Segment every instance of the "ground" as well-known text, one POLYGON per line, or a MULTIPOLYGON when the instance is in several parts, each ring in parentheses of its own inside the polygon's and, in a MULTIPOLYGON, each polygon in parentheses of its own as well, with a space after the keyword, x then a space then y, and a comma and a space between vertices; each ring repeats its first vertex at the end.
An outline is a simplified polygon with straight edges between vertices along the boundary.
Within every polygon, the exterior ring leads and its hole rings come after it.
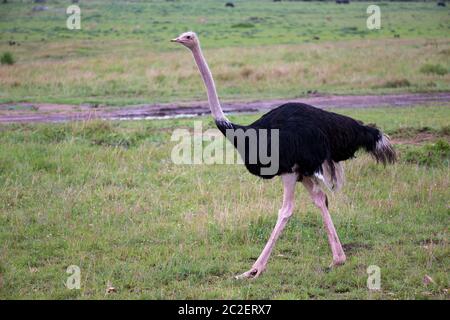
MULTIPOLYGON (((448 298, 449 272, 448 218, 449 210, 450 109, 446 106, 396 108, 332 109, 370 123, 376 123, 391 136, 400 155, 400 163, 384 168, 363 154, 345 164, 347 182, 342 192, 329 196, 331 212, 349 259, 344 266, 329 271, 331 256, 319 212, 312 204, 302 187, 298 186, 295 213, 276 247, 265 274, 256 281, 235 281, 233 276, 248 269, 259 254, 273 227, 281 200, 282 188, 279 179, 264 181, 247 173, 242 165, 175 165, 171 160, 172 147, 177 143, 169 141, 173 130, 179 128, 193 129, 193 121, 201 120, 205 129, 214 127, 211 118, 114 122, 88 121, 59 124, 12 124, 0 126, 0 250, 1 298, 112 298, 254 298, 287 299, 448 298), (381 267, 382 290, 373 292, 366 289, 367 269, 371 264, 381 267), (64 285, 67 278, 66 269, 71 264, 81 268, 81 290, 68 290, 64 285), (425 286, 422 279, 428 274, 434 282, 425 286), (106 293, 107 287, 115 287, 115 292, 106 293)), ((231 116, 236 123, 250 123, 257 115, 231 116)))
MULTIPOLYGON (((119 107, 91 104, 74 105, 41 103, 8 103, 0 104, 0 123, 58 122, 99 119, 116 120, 125 120, 160 119, 180 117, 189 117, 210 114, 208 103, 204 101, 149 105, 123 106, 119 107)), ((313 94, 307 97, 292 99, 260 100, 254 101, 222 101, 222 107, 225 113, 252 113, 270 110, 279 105, 290 102, 306 103, 319 108, 353 108, 414 106, 419 104, 426 105, 435 105, 450 106, 450 93, 428 93, 376 95, 348 96, 325 95, 313 94)))

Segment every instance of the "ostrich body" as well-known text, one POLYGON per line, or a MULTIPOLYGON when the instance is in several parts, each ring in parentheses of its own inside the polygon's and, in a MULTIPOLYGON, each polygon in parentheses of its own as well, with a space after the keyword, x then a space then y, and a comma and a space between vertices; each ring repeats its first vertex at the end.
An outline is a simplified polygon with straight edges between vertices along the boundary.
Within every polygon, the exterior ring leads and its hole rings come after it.
MULTIPOLYGON (((383 163, 393 163, 396 159, 396 155, 387 137, 379 129, 369 126, 365 126, 361 122, 345 116, 322 110, 306 104, 298 103, 290 103, 284 104, 272 110, 253 123, 247 126, 231 123, 224 114, 221 107, 210 70, 202 53, 197 35, 193 32, 186 32, 171 41, 182 44, 191 50, 204 82, 212 115, 219 130, 225 135, 228 130, 240 130, 244 131, 265 129, 269 132, 273 129, 277 129, 279 133, 279 164, 277 173, 269 175, 262 175, 260 170, 263 166, 261 161, 253 162, 249 161, 247 151, 243 156, 243 161, 248 171, 265 179, 280 175, 284 189, 282 206, 278 213, 278 219, 268 241, 260 255, 249 271, 242 273, 236 278, 255 278, 265 271, 268 260, 275 244, 292 214, 294 207, 294 195, 296 182, 301 182, 307 190, 315 204, 321 211, 333 258, 332 267, 345 263, 346 257, 328 210, 328 201, 323 185, 333 191, 339 189, 343 183, 343 170, 340 162, 352 158, 357 150, 363 149, 370 153, 376 160, 383 163)), ((236 142, 231 139, 232 143, 236 146, 236 142)))

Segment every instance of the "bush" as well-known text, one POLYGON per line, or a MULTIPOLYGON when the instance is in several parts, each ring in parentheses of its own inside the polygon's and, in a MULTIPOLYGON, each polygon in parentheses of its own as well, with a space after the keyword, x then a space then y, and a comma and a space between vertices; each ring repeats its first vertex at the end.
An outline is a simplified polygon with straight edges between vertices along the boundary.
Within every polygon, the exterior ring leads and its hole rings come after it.
POLYGON ((408 150, 405 155, 404 160, 408 163, 415 163, 420 165, 429 166, 437 166, 442 164, 446 166, 450 164, 450 144, 446 141, 441 139, 432 144, 428 144, 424 146, 414 150, 408 150))
POLYGON ((443 66, 439 64, 434 65, 432 64, 424 64, 420 69, 421 72, 427 74, 431 74, 444 75, 448 73, 448 70, 443 66))
POLYGON ((395 79, 397 80, 386 81, 382 86, 382 87, 387 88, 399 88, 412 86, 409 80, 405 79, 395 79))
POLYGON ((13 65, 15 62, 15 60, 13 56, 10 52, 4 52, 0 58, 0 61, 2 65, 13 65))
POLYGON ((237 23, 239 24, 235 24, 230 27, 234 28, 254 28, 255 26, 254 24, 250 23, 237 23))

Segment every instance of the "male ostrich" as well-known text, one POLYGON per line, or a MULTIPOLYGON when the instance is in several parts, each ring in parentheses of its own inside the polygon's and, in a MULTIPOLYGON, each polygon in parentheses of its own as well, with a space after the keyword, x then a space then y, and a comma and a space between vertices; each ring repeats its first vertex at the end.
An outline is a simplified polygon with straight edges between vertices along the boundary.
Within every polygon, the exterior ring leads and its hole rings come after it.
POLYGON ((266 178, 271 178, 276 175, 281 176, 284 189, 283 201, 276 224, 268 241, 260 255, 249 271, 242 274, 236 278, 256 278, 264 271, 273 248, 277 240, 293 212, 294 206, 294 194, 296 182, 300 181, 308 191, 314 203, 321 211, 333 257, 332 267, 345 263, 346 257, 329 213, 327 197, 322 187, 323 184, 333 191, 341 187, 343 182, 343 170, 340 162, 352 158, 357 150, 361 148, 367 151, 378 161, 384 163, 393 163, 396 159, 395 152, 386 135, 376 128, 364 125, 360 122, 348 117, 319 109, 309 105, 300 103, 290 103, 284 104, 272 110, 253 123, 247 126, 231 123, 224 114, 221 107, 210 70, 201 51, 199 39, 194 32, 187 32, 170 41, 179 43, 190 49, 206 86, 208 99, 212 115, 219 130, 224 134, 229 130, 256 130, 265 129, 269 132, 274 129, 278 129, 279 139, 279 168, 275 175, 262 175, 260 170, 263 166, 261 162, 250 163, 248 155, 243 156, 244 164, 251 173, 266 178))

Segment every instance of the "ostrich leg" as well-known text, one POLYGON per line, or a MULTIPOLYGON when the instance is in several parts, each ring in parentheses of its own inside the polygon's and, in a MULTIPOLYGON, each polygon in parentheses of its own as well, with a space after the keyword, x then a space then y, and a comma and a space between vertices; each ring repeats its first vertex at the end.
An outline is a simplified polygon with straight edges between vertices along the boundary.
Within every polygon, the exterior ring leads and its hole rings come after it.
POLYGON ((277 222, 268 241, 259 257, 250 270, 240 275, 236 276, 237 279, 250 278, 257 278, 265 269, 269 258, 275 244, 292 214, 294 207, 294 195, 297 178, 297 174, 293 173, 285 174, 281 176, 284 188, 283 201, 282 207, 279 211, 277 222))
POLYGON ((346 261, 346 257, 341 244, 333 223, 330 214, 328 210, 328 206, 326 194, 322 191, 320 185, 312 178, 304 178, 302 182, 303 184, 310 194, 315 205, 321 210, 322 216, 327 233, 329 242, 331 249, 333 257, 333 261, 332 266, 342 265, 346 261))

